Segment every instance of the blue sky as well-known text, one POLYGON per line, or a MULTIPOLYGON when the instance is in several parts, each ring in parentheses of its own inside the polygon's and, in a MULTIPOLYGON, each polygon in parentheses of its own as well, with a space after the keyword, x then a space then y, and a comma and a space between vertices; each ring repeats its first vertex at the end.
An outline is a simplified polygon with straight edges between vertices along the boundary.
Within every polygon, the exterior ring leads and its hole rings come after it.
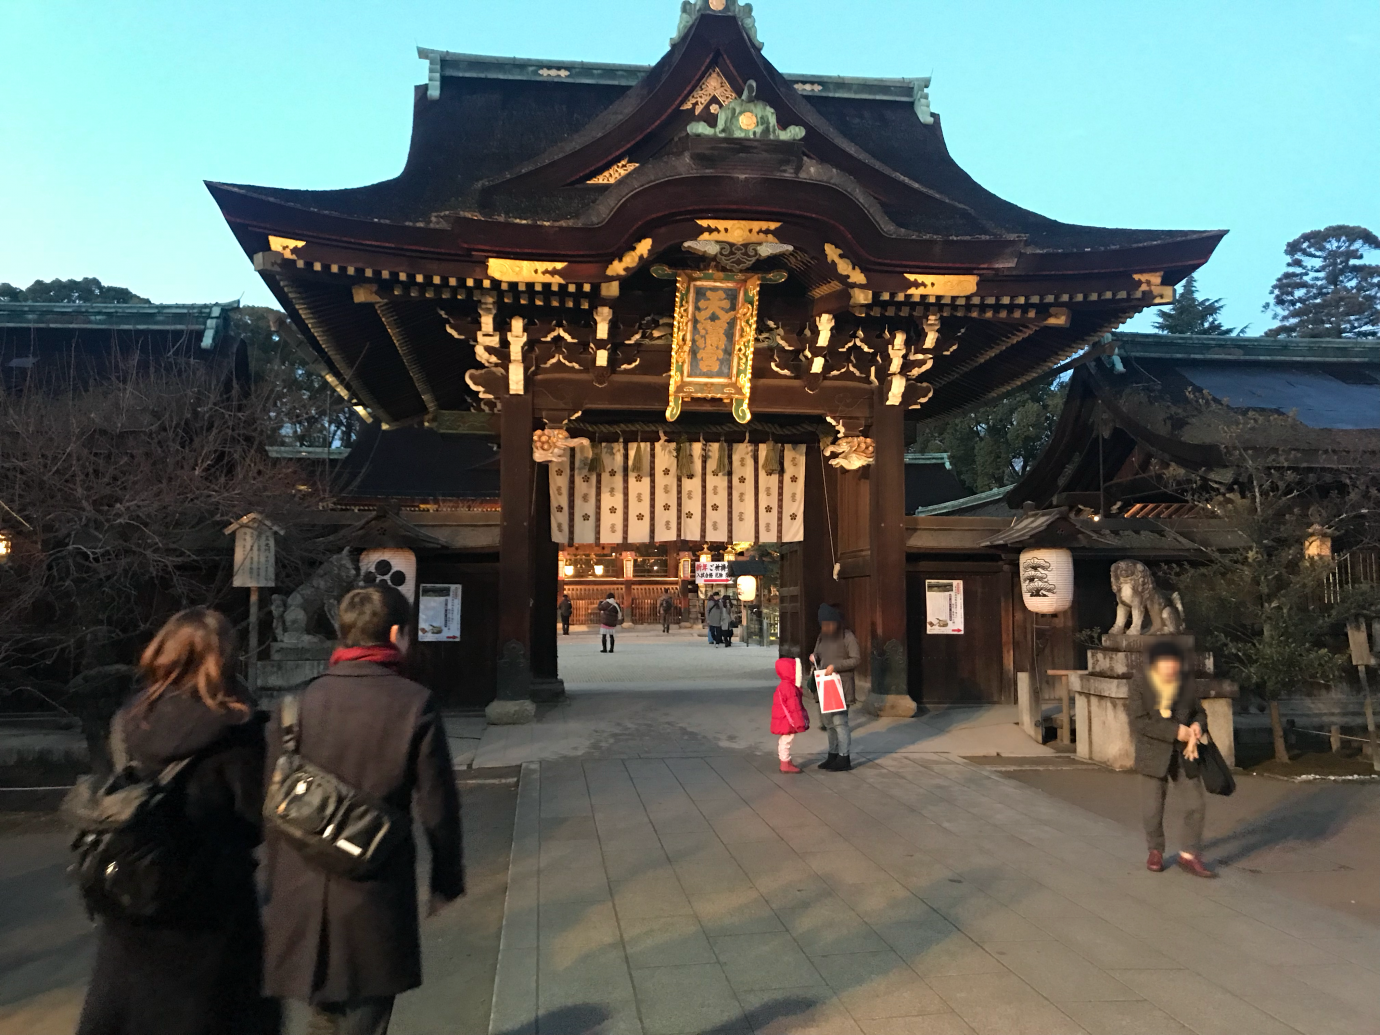
MULTIPOLYGON (((270 300, 200 183, 205 179, 311 188, 354 186, 396 175, 407 153, 413 85, 426 78, 416 45, 489 54, 644 63, 659 59, 678 16, 677 0, 502 0, 366 4, 352 0, 201 3, 154 0, 126 3, 0 0, 0 280, 25 285, 37 278, 96 276, 161 301, 270 300)), ((1298 233, 1332 223, 1358 223, 1380 232, 1380 4, 1372 0, 1207 0, 1137 4, 1095 0, 948 2, 937 0, 757 0, 755 11, 766 54, 782 71, 883 76, 933 75, 932 100, 955 158, 984 185, 1012 201, 1058 219, 1110 226, 1231 229, 1199 280, 1202 291, 1227 299, 1227 323, 1270 326, 1260 307, 1283 264, 1282 245, 1298 233)))

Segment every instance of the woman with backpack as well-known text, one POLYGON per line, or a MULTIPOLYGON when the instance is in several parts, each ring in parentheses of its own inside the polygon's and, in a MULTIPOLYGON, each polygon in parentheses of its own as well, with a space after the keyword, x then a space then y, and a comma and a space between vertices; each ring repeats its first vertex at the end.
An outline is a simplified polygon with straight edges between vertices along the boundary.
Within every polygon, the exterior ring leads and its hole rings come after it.
MULTIPOLYGON (((197 607, 175 614, 152 639, 139 660, 139 688, 112 720, 112 754, 118 771, 127 760, 128 768, 116 781, 162 781, 170 793, 160 811, 168 844, 146 844, 163 852, 157 894, 121 909, 117 896, 96 894, 84 883, 87 900, 101 920, 96 959, 76 1035, 254 1035, 279 1031, 279 1006, 262 995, 262 933, 255 883, 254 849, 260 841, 265 763, 264 718, 233 684, 234 639, 229 621, 217 611, 197 607)), ((118 862, 122 849, 113 837, 101 848, 118 862)), ((124 849, 131 868, 141 851, 124 849)))

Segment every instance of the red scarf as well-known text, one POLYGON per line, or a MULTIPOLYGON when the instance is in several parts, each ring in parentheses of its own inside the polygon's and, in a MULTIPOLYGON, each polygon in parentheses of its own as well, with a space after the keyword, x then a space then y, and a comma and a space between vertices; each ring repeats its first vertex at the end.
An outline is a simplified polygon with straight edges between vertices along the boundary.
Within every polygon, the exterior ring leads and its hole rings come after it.
POLYGON ((400 669, 403 663, 403 654, 392 644, 379 644, 364 646, 335 648, 328 663, 331 667, 342 662, 368 662, 378 664, 396 671, 400 669))

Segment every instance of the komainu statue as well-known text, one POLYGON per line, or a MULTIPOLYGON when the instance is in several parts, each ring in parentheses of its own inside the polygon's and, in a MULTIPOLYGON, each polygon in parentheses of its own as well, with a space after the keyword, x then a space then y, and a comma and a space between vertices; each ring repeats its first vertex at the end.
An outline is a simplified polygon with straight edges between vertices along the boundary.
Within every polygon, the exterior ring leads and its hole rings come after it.
POLYGON ((318 615, 324 614, 333 628, 338 628, 338 603, 341 596, 357 582, 359 572, 348 548, 329 559, 300 587, 287 596, 275 594, 271 601, 274 618, 275 641, 288 644, 325 643, 324 637, 308 631, 318 615))
POLYGON ((1111 587, 1118 602, 1117 619, 1109 633, 1137 635, 1142 634, 1145 617, 1149 618, 1151 635, 1176 634, 1183 633, 1185 626, 1183 609, 1179 594, 1175 592, 1168 597, 1156 587, 1152 574, 1143 562, 1132 560, 1121 560, 1112 565, 1110 575, 1111 587))

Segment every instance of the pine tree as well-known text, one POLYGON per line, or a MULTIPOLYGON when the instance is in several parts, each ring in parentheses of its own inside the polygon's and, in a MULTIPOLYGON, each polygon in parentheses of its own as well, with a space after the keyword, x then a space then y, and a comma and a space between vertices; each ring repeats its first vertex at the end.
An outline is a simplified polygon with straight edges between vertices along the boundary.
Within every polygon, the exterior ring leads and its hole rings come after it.
POLYGON ((1286 245, 1287 267, 1272 287, 1272 304, 1263 307, 1267 311, 1273 310, 1280 323, 1266 332, 1268 336, 1315 338, 1380 338, 1380 264, 1365 261, 1380 249, 1380 237, 1361 226, 1336 225, 1302 234, 1286 245))
POLYGON ((1220 322, 1219 315, 1224 307, 1223 299, 1198 298, 1194 276, 1190 274, 1178 288, 1173 305, 1156 313, 1156 330, 1162 333, 1224 336, 1237 334, 1245 331, 1226 327, 1220 322))
POLYGON ((148 303, 149 299, 137 295, 127 288, 107 285, 94 277, 79 279, 44 281, 36 280, 26 289, 7 283, 0 283, 0 301, 47 303, 108 303, 129 304, 148 303))

